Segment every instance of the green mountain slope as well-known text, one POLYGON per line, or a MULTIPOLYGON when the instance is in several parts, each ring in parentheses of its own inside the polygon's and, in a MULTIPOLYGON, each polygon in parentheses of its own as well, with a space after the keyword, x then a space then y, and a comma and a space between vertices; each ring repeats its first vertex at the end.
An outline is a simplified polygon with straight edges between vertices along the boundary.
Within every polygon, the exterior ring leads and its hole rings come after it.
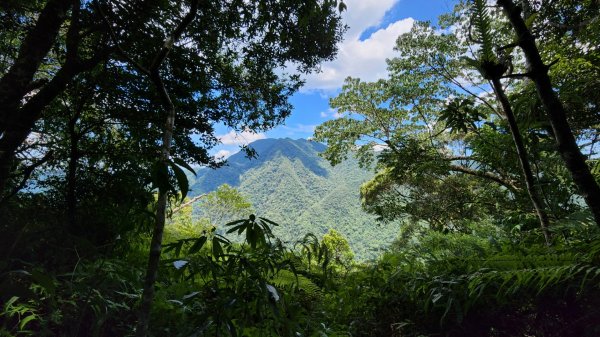
POLYGON ((304 140, 278 139, 266 139, 257 141, 251 144, 258 154, 258 158, 250 160, 240 153, 231 156, 228 160, 228 166, 215 170, 204 169, 199 172, 190 194, 194 195, 214 190, 222 184, 226 183, 237 188, 249 198, 259 214, 281 224, 280 228, 275 228, 275 233, 285 241, 294 242, 309 232, 321 236, 331 228, 336 229, 347 238, 358 258, 364 259, 374 257, 379 249, 386 247, 397 234, 398 224, 380 224, 375 221, 374 217, 363 212, 360 206, 359 195, 359 188, 362 183, 372 177, 372 173, 359 168, 357 162, 351 159, 333 167, 317 155, 326 148, 323 144, 304 140))

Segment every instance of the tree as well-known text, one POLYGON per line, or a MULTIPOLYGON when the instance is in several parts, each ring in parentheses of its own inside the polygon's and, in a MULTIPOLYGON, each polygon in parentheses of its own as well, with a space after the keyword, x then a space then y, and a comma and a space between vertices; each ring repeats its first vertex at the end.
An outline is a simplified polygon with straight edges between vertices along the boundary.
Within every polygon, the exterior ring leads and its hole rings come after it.
POLYGON ((19 3, 12 2, 2 8, 5 15, 20 23, 10 28, 5 27, 9 35, 23 36, 17 51, 6 57, 8 66, 4 70, 0 79, 0 157, 0 191, 4 191, 9 175, 13 168, 13 158, 19 146, 24 142, 44 110, 77 74, 90 70, 108 57, 112 50, 105 45, 102 36, 89 12, 83 9, 80 1, 58 0, 49 0, 44 4, 39 13, 33 12, 40 7, 37 2, 19 3), (68 29, 60 31, 61 26, 68 20, 68 29), (51 48, 57 44, 62 44, 61 48, 51 48), (31 18, 37 16, 33 23, 31 18), (89 29, 84 32, 83 27, 89 29))
MULTIPOLYGON (((261 108, 252 102, 258 93, 269 102, 263 107, 271 110, 271 120, 276 123, 287 114, 282 110, 279 116, 274 106, 282 106, 285 99, 299 84, 299 76, 287 74, 287 81, 268 70, 284 66, 287 60, 301 72, 312 70, 322 60, 332 58, 342 30, 335 1, 312 1, 299 6, 290 2, 265 2, 249 4, 227 1, 203 5, 191 30, 198 33, 193 37, 187 34, 188 44, 176 45, 169 61, 176 71, 179 81, 166 80, 169 87, 177 82, 185 92, 202 92, 200 96, 186 97, 187 103, 202 103, 192 116, 181 116, 189 126, 201 126, 201 121, 215 119, 231 127, 268 128, 270 124, 258 113, 248 117, 248 112, 261 108), (268 22, 272 27, 268 34, 261 36, 257 34, 268 22), (244 117, 255 122, 237 125, 236 121, 244 117), (190 121, 194 115, 203 115, 202 120, 190 121), (318 37, 320 43, 307 43, 318 37), (257 88, 242 93, 243 88, 257 88), (274 87, 265 84, 279 81, 274 87), (183 63, 195 65, 186 68, 183 63), (246 61, 234 63, 242 58, 246 61)), ((182 17, 181 1, 131 3, 124 1, 94 1, 90 2, 53 0, 29 5, 22 2, 10 2, 2 7, 2 15, 18 24, 4 26, 6 39, 2 43, 11 52, 4 55, 7 66, 2 69, 0 90, 2 94, 0 117, 0 190, 4 191, 8 176, 16 164, 13 160, 15 153, 42 115, 43 111, 78 75, 103 66, 138 76, 137 71, 124 66, 128 59, 120 52, 125 50, 138 62, 145 58, 151 58, 158 50, 149 50, 148 46, 162 46, 164 31, 176 27, 155 25, 151 22, 167 23, 174 16, 182 17), (24 36, 18 48, 11 46, 13 36, 24 36), (58 29, 63 22, 67 22, 65 31, 58 29)), ((215 140, 204 136, 203 141, 214 144, 215 140)), ((175 100, 177 108, 183 101, 175 100)), ((114 89, 125 89, 119 85, 114 89)))
POLYGON ((552 128, 558 150, 571 174, 573 179, 595 219, 600 227, 600 187, 587 166, 585 157, 581 152, 567 120, 567 114, 564 106, 555 92, 548 73, 549 66, 543 61, 535 39, 522 16, 522 8, 518 6, 511 0, 497 0, 498 4, 504 11, 517 37, 517 44, 522 50, 528 63, 528 70, 527 75, 535 84, 537 92, 546 112, 552 128))
MULTIPOLYGON (((369 165, 377 156, 379 172, 375 179, 363 186, 361 193, 364 208, 378 215, 383 221, 403 218, 402 214, 414 216, 414 220, 424 219, 435 229, 464 229, 460 222, 468 220, 477 213, 460 211, 460 207, 452 207, 449 212, 458 211, 457 217, 447 215, 444 203, 433 203, 428 198, 439 191, 445 191, 450 203, 452 194, 459 185, 449 176, 454 173, 467 175, 483 184, 491 181, 511 191, 519 190, 514 178, 497 166, 481 164, 481 160, 465 151, 466 137, 445 132, 446 126, 441 116, 446 108, 446 97, 459 94, 453 87, 452 79, 460 74, 461 69, 458 57, 465 51, 454 35, 437 35, 427 24, 417 23, 409 33, 398 38, 397 49, 402 56, 389 61, 390 79, 367 84, 357 79, 347 79, 341 94, 329 102, 343 117, 327 122, 317 128, 315 138, 329 145, 323 156, 333 164, 338 163, 355 150, 362 165, 369 165), (435 65, 447 66, 442 72, 435 65), (378 146, 382 151, 373 151, 378 146)), ((468 208, 478 204, 490 204, 489 200, 485 201, 473 199, 464 204, 468 208)), ((477 118, 482 112, 473 109, 477 118)))
POLYGON ((493 43, 492 36, 491 19, 486 7, 488 5, 482 0, 473 0, 473 13, 472 24, 477 35, 475 39, 481 43, 481 49, 477 52, 478 56, 477 60, 469 59, 479 70, 483 78, 489 81, 508 123, 510 132, 513 139, 521 167, 529 196, 538 216, 543 234, 547 244, 550 244, 551 240, 550 234, 548 230, 549 224, 549 220, 543 203, 540 197, 526 149, 523 140, 513 109, 503 87, 501 80, 509 69, 510 65, 500 60, 499 56, 495 55, 493 51, 493 43))
MULTIPOLYGON (((269 1, 251 2, 229 1, 210 2, 200 1, 144 1, 133 3, 126 1, 93 1, 89 2, 50 0, 42 4, 37 20, 32 20, 33 28, 25 33, 25 26, 18 26, 12 31, 26 36, 0 79, 2 98, 0 118, 0 191, 4 189, 15 166, 13 159, 32 129, 52 116, 41 115, 51 103, 77 77, 93 70, 115 80, 110 87, 98 86, 108 94, 103 103, 110 106, 103 112, 118 111, 117 123, 126 128, 131 142, 153 152, 153 182, 159 193, 153 239, 143 299, 138 335, 145 335, 160 251, 168 198, 177 182, 183 195, 187 194, 187 183, 180 167, 188 165, 183 161, 207 165, 215 165, 207 150, 217 142, 212 124, 220 123, 237 130, 262 131, 280 123, 292 111, 287 99, 301 84, 300 74, 313 71, 320 62, 333 58, 343 29, 336 1, 269 1), (32 86, 37 79, 41 79, 41 87, 32 86), (41 72, 45 66, 52 66, 48 73, 41 72), (289 73, 279 74, 285 66, 289 73), (66 22, 67 29, 59 29, 66 22)), ((19 19, 30 15, 25 6, 6 7, 19 19)), ((106 124, 115 122, 115 115, 107 115, 106 124)))
POLYGON ((236 189, 226 184, 223 184, 216 190, 207 194, 198 204, 198 206, 201 216, 207 218, 209 223, 214 226, 222 226, 234 220, 246 218, 255 213, 252 205, 243 194, 242 194, 236 189))
MULTIPOLYGON (((225 58, 229 63, 230 70, 242 76, 250 74, 264 80, 267 75, 267 85, 273 86, 273 82, 277 83, 277 76, 274 72, 276 67, 282 67, 290 61, 299 63, 297 70, 306 72, 313 68, 319 60, 330 58, 335 49, 335 44, 339 36, 338 19, 333 18, 336 9, 334 1, 322 3, 311 3, 296 7, 258 8, 258 18, 253 22, 254 10, 243 12, 249 8, 242 8, 241 19, 238 29, 245 28, 246 32, 226 30, 231 36, 225 36, 233 40, 239 38, 248 45, 239 51, 227 46, 225 58), (309 33, 314 34, 317 28, 328 39, 326 43, 309 52, 298 50, 294 43, 305 42, 303 34, 309 33), (300 10, 296 18, 300 21, 284 22, 272 21, 271 13, 285 10, 300 10), (274 27, 270 27, 263 39, 257 38, 255 34, 272 24, 284 30, 279 37, 271 31, 274 27), (287 24, 300 28, 297 34, 286 34, 287 24), (236 64, 242 58, 242 67, 236 64)), ((160 256, 168 196, 167 182, 168 166, 172 167, 184 197, 187 192, 186 178, 176 164, 170 160, 176 109, 161 75, 160 69, 174 45, 176 45, 186 29, 193 24, 200 6, 199 1, 193 1, 188 12, 180 21, 155 54, 149 66, 145 66, 126 53, 110 27, 111 35, 121 54, 135 69, 146 76, 154 85, 164 109, 167 113, 161 148, 161 159, 155 167, 157 179, 155 183, 159 188, 156 217, 140 314, 137 336, 146 336, 149 321, 149 315, 154 293, 154 286, 160 256)), ((257 96, 250 96, 250 117, 242 122, 242 129, 264 129, 276 123, 289 112, 274 113, 278 106, 283 104, 286 97, 299 86, 298 76, 291 76, 291 83, 280 83, 258 97, 266 106, 256 106, 257 96), (271 114, 261 117, 260 113, 265 111, 271 114), (275 102, 268 96, 275 95, 275 102)), ((261 86, 251 86, 251 90, 260 90, 261 86)), ((110 21, 104 16, 105 23, 110 26, 110 21)), ((234 120, 225 120, 225 124, 231 124, 234 120)), ((241 3, 231 7, 243 7, 241 3)), ((227 92, 228 88, 219 88, 227 92)))
MULTIPOLYGON (((454 34, 440 34, 426 23, 416 23, 411 32, 398 37, 396 49, 400 55, 388 61, 389 79, 366 84, 358 79, 347 79, 340 95, 330 101, 333 108, 337 108, 342 117, 325 123, 317 128, 315 135, 317 140, 326 141, 330 147, 323 154, 331 163, 336 164, 354 152, 365 165, 377 158, 378 175, 361 189, 363 206, 367 211, 377 214, 383 220, 397 219, 409 215, 412 221, 424 220, 437 230, 455 230, 468 231, 469 222, 482 220, 482 216, 491 217, 501 224, 511 214, 530 213, 532 204, 527 192, 538 192, 538 210, 546 211, 542 203, 551 201, 547 195, 560 196, 561 201, 555 200, 550 208, 556 220, 574 209, 573 200, 569 200, 570 187, 557 172, 553 157, 547 154, 548 136, 526 117, 529 106, 507 102, 507 98, 518 101, 518 88, 511 84, 505 88, 497 85, 493 88, 502 89, 504 105, 485 92, 490 82, 472 68, 472 63, 465 62, 463 57, 470 47, 464 24, 468 12, 460 11, 456 19, 447 23, 458 28, 454 34), (529 190, 523 186, 523 166, 519 167, 519 157, 526 166, 535 158, 535 176, 544 178, 544 190, 536 191, 533 168, 529 164, 529 190), (521 155, 515 150, 515 141, 510 135, 520 136, 519 148, 521 155), (505 110, 523 119, 508 121, 505 110), (520 138, 521 127, 528 131, 520 138)), ((493 28, 502 33, 502 26, 493 28)))
POLYGON ((336 231, 331 229, 323 236, 322 243, 327 249, 329 256, 333 263, 343 267, 347 270, 349 269, 354 258, 354 254, 351 249, 347 240, 343 235, 336 231))

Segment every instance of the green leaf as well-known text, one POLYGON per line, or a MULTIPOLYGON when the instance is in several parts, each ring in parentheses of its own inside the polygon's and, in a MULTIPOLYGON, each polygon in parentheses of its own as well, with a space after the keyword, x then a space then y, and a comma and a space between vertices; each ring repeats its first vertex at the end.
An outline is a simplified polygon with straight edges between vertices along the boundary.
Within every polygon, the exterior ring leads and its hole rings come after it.
POLYGON ((481 73, 482 72, 481 63, 481 62, 477 60, 466 56, 463 56, 459 58, 468 66, 477 70, 481 73))
POLYGON ((31 275, 34 281, 41 286, 50 294, 54 294, 55 292, 55 286, 53 278, 45 274, 44 274, 37 270, 32 270, 31 275))
POLYGON ((173 162, 182 167, 186 169, 196 176, 196 173, 194 169, 187 163, 183 160, 179 158, 172 158, 173 162))
POLYGON ((231 232, 239 231, 238 234, 240 234, 246 229, 246 225, 245 223, 234 227, 233 227, 226 232, 228 234, 233 233, 231 232))
POLYGON ((257 235, 254 223, 253 225, 248 226, 246 233, 246 240, 251 247, 252 248, 254 249, 256 247, 257 239, 257 235))
POLYGON ((177 245, 175 247, 175 253, 176 257, 179 257, 183 244, 183 241, 179 241, 177 245))
POLYGON ((217 260, 222 254, 223 256, 223 250, 218 240, 213 240, 213 245, 212 247, 213 255, 217 260))
POLYGON ((538 15, 538 13, 533 13, 526 19, 525 24, 527 27, 527 28, 531 30, 536 19, 538 15))
POLYGON ((242 220, 237 220, 230 222, 224 225, 227 226, 232 226, 247 221, 247 219, 240 219, 242 220))
POLYGON ((189 182, 187 177, 184 171, 177 165, 173 162, 169 160, 169 163, 174 173, 177 180, 178 185, 180 189, 181 195, 181 200, 183 201, 187 195, 187 194, 189 190, 189 182))
POLYGON ((153 164, 151 171, 151 177, 154 188, 158 188, 160 193, 166 193, 171 187, 169 179, 168 166, 164 161, 160 160, 153 164))
POLYGON ((5 308, 11 307, 19 298, 18 296, 14 296, 10 298, 4 305, 5 308))
POLYGON ((278 226, 280 225, 268 219, 263 217, 259 217, 259 219, 264 221, 268 223, 273 226, 278 226))
POLYGON ((189 254, 193 254, 199 251, 207 241, 207 237, 206 236, 202 236, 196 240, 188 252, 189 254))
POLYGON ((259 221, 259 222, 262 229, 265 233, 266 234, 270 236, 272 235, 272 232, 269 226, 262 220, 259 221))
POLYGON ((27 324, 28 323, 33 320, 36 319, 36 315, 33 314, 26 317, 19 322, 19 329, 22 330, 24 329, 27 324))
POLYGON ((174 245, 172 244, 166 244, 168 245, 164 245, 163 248, 162 253, 167 253, 173 250, 174 249, 174 245))

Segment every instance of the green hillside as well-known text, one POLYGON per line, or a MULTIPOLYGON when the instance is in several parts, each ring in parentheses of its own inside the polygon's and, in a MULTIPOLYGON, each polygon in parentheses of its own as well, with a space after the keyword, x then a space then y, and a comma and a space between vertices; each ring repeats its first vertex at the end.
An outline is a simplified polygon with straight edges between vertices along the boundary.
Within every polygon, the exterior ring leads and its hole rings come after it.
POLYGON ((356 161, 348 160, 334 167, 317 155, 327 148, 322 144, 305 140, 277 139, 258 140, 250 145, 259 153, 256 159, 247 159, 241 152, 229 158, 228 166, 215 170, 204 169, 199 172, 192 189, 191 195, 212 191, 224 183, 234 186, 247 196, 254 206, 257 213, 281 224, 274 232, 284 240, 294 242, 308 232, 321 236, 331 228, 340 232, 348 239, 357 257, 363 259, 375 257, 377 250, 387 246, 396 236, 398 229, 398 224, 380 224, 370 215, 361 210, 359 198, 359 186, 373 174, 359 168, 356 161))

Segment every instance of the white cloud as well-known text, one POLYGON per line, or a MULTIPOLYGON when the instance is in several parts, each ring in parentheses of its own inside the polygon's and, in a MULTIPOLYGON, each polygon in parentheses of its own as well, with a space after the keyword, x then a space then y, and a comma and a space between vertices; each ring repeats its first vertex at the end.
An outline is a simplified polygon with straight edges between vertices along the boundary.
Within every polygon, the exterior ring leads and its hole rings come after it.
POLYGON ((324 111, 320 112, 320 117, 323 118, 335 118, 333 119, 341 118, 342 116, 342 114, 337 111, 337 109, 330 108, 326 111, 324 111))
POLYGON ((348 0, 344 2, 347 4, 347 10, 342 14, 349 28, 346 34, 347 37, 358 38, 367 28, 380 25, 382 19, 387 11, 391 9, 399 0, 348 0))
POLYGON ((219 151, 213 156, 217 159, 221 159, 222 160, 226 159, 232 155, 233 153, 232 151, 226 150, 225 151, 224 149, 219 151))
POLYGON ((217 136, 221 143, 225 145, 247 145, 257 140, 266 138, 265 134, 261 133, 256 133, 248 131, 244 131, 240 133, 238 133, 233 130, 224 135, 217 136))
POLYGON ((380 152, 388 148, 389 147, 385 144, 375 144, 371 147, 373 147, 373 151, 378 152, 380 152))
POLYGON ((310 134, 314 133, 315 129, 317 125, 297 124, 293 125, 295 126, 281 126, 281 128, 287 131, 287 135, 294 135, 297 133, 310 133, 310 134))
POLYGON ((317 90, 331 90, 340 88, 347 76, 358 77, 366 81, 373 81, 386 76, 386 58, 391 58, 395 56, 393 49, 398 36, 409 31, 414 23, 414 19, 407 18, 391 23, 387 27, 377 30, 366 39, 361 42, 360 37, 363 32, 370 27, 379 26, 386 12, 393 7, 397 0, 347 0, 348 10, 343 14, 349 28, 344 37, 344 41, 340 44, 337 58, 333 61, 322 64, 322 72, 311 74, 306 77, 306 83, 302 90, 306 91, 317 90))

